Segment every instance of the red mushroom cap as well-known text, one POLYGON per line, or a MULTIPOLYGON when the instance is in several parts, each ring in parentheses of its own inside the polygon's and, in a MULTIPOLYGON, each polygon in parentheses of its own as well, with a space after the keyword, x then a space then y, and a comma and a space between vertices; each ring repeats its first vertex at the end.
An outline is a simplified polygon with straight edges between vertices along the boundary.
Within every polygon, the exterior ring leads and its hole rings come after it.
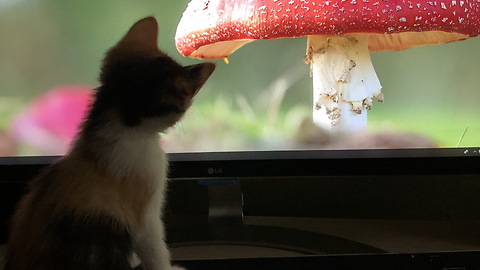
POLYGON ((400 50, 421 45, 446 43, 480 35, 480 0, 323 0, 319 1, 309 0, 191 0, 177 28, 176 39, 177 50, 183 55, 198 58, 223 58, 248 42, 259 39, 269 39, 315 35, 338 35, 358 33, 369 33, 369 49, 373 51, 390 50, 400 50))

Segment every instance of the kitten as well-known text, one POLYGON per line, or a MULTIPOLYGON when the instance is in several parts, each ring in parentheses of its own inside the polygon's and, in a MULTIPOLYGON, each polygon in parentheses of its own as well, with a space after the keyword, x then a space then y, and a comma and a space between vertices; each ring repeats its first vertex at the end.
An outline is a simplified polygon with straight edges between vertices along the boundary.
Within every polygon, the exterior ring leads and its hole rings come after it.
POLYGON ((191 104, 193 98, 215 69, 214 63, 205 63, 183 67, 159 50, 157 43, 158 28, 156 20, 151 16, 134 24, 124 37, 106 54, 100 76, 101 86, 96 90, 94 102, 69 153, 46 169, 30 184, 28 193, 22 199, 12 220, 6 259, 6 270, 51 270, 132 269, 129 258, 134 251, 141 260, 144 270, 169 270, 182 268, 171 265, 169 252, 165 243, 163 227, 160 217, 165 197, 167 166, 166 156, 159 144, 158 132, 162 132, 179 121, 191 104))

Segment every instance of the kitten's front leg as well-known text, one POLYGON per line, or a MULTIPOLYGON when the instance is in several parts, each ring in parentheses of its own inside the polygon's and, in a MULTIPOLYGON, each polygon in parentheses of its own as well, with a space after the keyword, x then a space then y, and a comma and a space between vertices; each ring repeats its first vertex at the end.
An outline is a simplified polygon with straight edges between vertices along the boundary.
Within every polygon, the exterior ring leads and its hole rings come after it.
POLYGON ((134 244, 134 250, 142 262, 143 268, 145 270, 185 270, 184 268, 177 266, 172 266, 170 253, 165 242, 164 227, 162 222, 159 217, 149 219, 143 228, 134 234, 133 238, 134 244))

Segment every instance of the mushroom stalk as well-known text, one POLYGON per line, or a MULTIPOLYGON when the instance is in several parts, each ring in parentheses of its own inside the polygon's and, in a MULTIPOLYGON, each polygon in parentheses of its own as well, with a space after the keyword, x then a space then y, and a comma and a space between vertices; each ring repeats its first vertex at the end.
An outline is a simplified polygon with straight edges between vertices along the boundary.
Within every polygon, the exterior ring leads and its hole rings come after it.
POLYGON ((373 98, 381 102, 383 98, 381 87, 370 58, 368 46, 368 36, 360 34, 339 36, 308 36, 307 53, 304 61, 310 64, 310 71, 313 78, 313 121, 317 125, 333 132, 365 131, 367 126, 367 111, 371 108, 373 98))

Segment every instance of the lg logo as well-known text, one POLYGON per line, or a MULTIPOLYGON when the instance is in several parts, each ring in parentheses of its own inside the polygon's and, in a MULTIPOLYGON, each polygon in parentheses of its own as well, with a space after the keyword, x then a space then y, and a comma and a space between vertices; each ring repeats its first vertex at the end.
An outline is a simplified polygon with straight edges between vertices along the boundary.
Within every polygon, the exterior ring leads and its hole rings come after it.
POLYGON ((208 167, 207 172, 209 175, 222 174, 223 172, 222 168, 209 168, 208 167))

